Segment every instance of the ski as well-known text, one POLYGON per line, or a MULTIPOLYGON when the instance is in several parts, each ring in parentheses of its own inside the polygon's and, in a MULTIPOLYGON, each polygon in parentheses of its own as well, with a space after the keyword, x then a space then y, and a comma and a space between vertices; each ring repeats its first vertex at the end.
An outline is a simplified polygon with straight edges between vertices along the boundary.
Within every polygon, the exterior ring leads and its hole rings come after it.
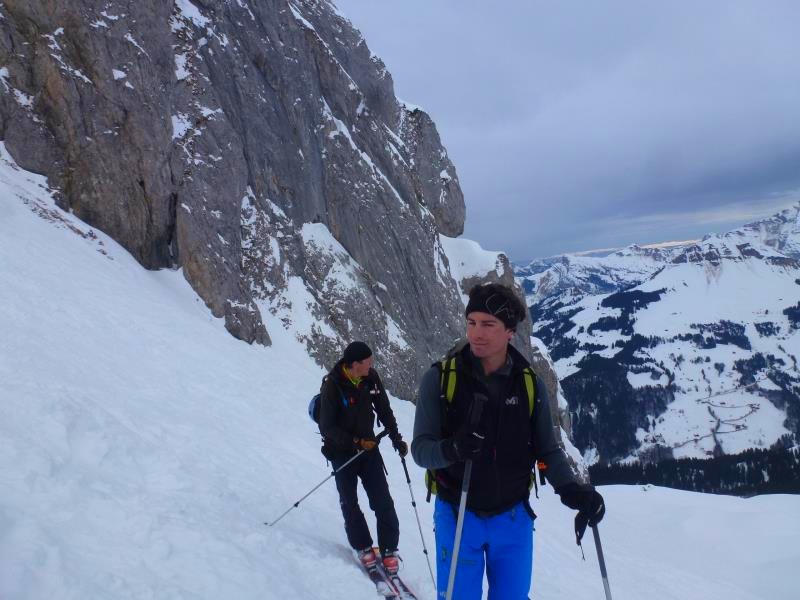
POLYGON ((389 584, 395 592, 396 596, 399 600, 417 600, 417 597, 403 581, 397 573, 393 574, 388 573, 383 567, 381 561, 381 555, 377 548, 374 549, 378 558, 378 563, 376 566, 382 576, 389 584))
POLYGON ((397 592, 397 597, 401 600, 417 600, 417 596, 410 589, 397 574, 391 575, 384 572, 384 574, 397 592))
POLYGON ((381 556, 376 547, 374 550, 378 559, 376 565, 370 568, 366 568, 359 560, 359 564, 376 587, 378 594, 390 600, 417 600, 417 597, 405 583, 397 574, 391 575, 384 570, 381 563, 381 556))
POLYGON ((359 561, 359 565, 376 587, 376 590, 379 595, 390 600, 400 600, 402 597, 398 595, 395 589, 380 568, 376 565, 370 568, 366 568, 359 561))

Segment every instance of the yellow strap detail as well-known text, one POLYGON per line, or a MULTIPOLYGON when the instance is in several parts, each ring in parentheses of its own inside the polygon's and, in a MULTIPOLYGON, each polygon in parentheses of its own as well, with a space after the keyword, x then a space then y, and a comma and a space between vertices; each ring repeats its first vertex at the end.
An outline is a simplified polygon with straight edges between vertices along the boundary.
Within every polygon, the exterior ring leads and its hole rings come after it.
POLYGON ((452 403, 454 396, 455 389, 456 385, 456 381, 455 358, 451 358, 449 362, 448 369, 450 372, 447 383, 446 396, 448 403, 452 403))
POLYGON ((424 478, 425 478, 426 489, 433 495, 437 495, 438 489, 437 483, 434 475, 431 470, 426 470, 424 478))
POLYGON ((530 368, 525 368, 523 372, 528 397, 529 409, 529 415, 532 415, 534 410, 535 396, 535 387, 533 378, 533 374, 530 368))

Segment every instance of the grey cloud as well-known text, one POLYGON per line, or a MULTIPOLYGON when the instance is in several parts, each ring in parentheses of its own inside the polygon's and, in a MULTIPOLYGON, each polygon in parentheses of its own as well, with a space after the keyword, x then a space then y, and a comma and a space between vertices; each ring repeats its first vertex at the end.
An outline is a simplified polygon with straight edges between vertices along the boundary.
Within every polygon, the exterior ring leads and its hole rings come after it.
POLYGON ((362 30, 371 49, 383 58, 394 77, 398 95, 427 109, 434 119, 462 180, 468 212, 465 234, 489 248, 507 250, 514 259, 603 246, 657 242, 666 234, 688 239, 708 232, 698 213, 725 213, 727 206, 746 206, 753 214, 774 207, 775 195, 800 188, 800 38, 796 33, 800 4, 793 2, 622 3, 504 2, 405 0, 401 4, 366 0, 338 0, 337 5, 362 30), (658 218, 675 214, 668 227, 658 218))

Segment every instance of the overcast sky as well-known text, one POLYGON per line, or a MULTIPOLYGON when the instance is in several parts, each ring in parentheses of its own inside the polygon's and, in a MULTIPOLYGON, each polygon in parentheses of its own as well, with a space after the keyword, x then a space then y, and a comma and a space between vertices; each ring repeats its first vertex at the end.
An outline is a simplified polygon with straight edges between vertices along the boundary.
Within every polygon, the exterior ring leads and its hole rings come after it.
POLYGON ((383 59, 394 78, 397 96, 422 107, 432 116, 460 178, 467 205, 465 235, 492 250, 504 250, 516 261, 566 252, 695 238, 709 232, 722 232, 800 201, 800 1, 704 2, 476 0, 334 0, 339 8, 363 33, 371 50, 383 59))

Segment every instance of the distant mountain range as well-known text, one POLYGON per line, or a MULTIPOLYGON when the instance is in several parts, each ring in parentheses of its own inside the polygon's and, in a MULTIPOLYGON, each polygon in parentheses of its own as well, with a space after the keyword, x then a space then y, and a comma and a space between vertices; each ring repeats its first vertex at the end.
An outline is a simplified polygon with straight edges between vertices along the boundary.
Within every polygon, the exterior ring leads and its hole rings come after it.
POLYGON ((800 417, 800 203, 773 216, 718 235, 709 235, 699 241, 646 247, 633 246, 602 256, 559 255, 514 268, 527 297, 536 335, 549 350, 571 411, 574 441, 589 464, 603 465, 731 455, 753 448, 766 449, 778 444, 796 445, 800 417))

